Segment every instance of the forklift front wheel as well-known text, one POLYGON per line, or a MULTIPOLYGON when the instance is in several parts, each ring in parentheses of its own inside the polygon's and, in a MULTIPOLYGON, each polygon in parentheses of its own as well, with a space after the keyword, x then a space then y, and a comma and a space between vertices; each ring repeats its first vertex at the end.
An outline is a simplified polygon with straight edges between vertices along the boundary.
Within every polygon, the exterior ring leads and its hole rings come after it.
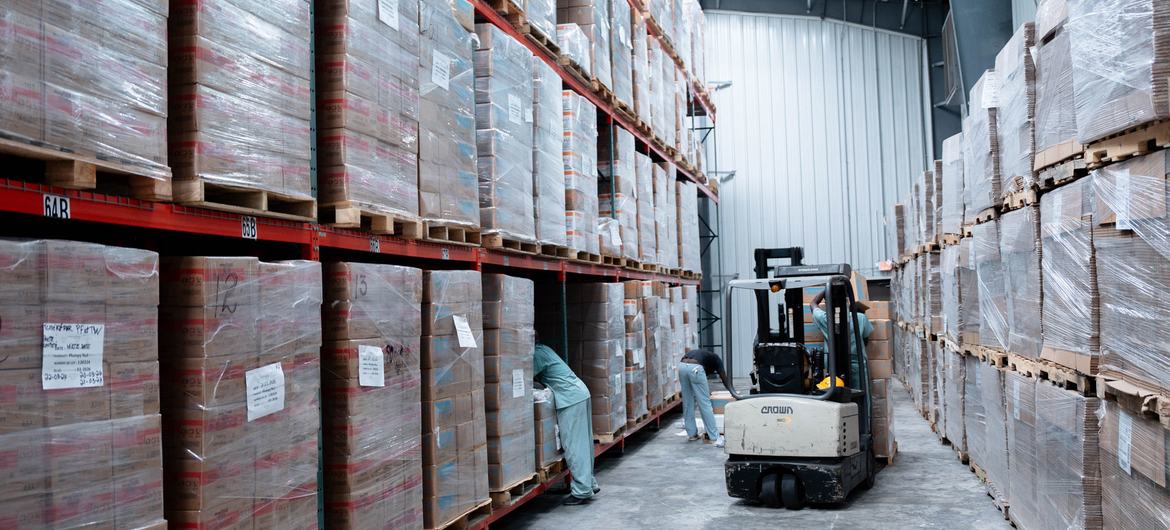
POLYGON ((760 502, 771 508, 779 508, 782 504, 780 490, 780 475, 777 473, 771 473, 766 475, 761 479, 761 483, 759 497, 760 502))
POLYGON ((803 488, 798 478, 792 474, 786 474, 781 478, 780 489, 780 494, 781 500, 785 508, 792 510, 799 510, 803 508, 805 500, 803 488))

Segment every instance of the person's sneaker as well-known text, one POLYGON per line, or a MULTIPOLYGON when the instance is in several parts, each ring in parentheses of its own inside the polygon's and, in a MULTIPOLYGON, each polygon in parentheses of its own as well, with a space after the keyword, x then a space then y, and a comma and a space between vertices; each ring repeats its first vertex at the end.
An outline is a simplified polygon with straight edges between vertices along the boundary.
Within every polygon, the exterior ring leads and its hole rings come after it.
POLYGON ((562 503, 564 505, 580 505, 585 504, 590 500, 587 498, 583 498, 572 495, 568 495, 562 503))
POLYGON ((725 447, 725 440, 724 436, 720 436, 718 440, 714 443, 715 447, 721 448, 725 447))
POLYGON ((688 437, 687 440, 689 442, 697 441, 701 438, 698 436, 694 436, 692 437, 688 437))
POLYGON ((705 433, 703 436, 703 443, 709 445, 715 442, 709 438, 705 433))
POLYGON ((599 487, 594 487, 593 492, 594 495, 599 494, 601 490, 602 489, 598 486, 599 487))

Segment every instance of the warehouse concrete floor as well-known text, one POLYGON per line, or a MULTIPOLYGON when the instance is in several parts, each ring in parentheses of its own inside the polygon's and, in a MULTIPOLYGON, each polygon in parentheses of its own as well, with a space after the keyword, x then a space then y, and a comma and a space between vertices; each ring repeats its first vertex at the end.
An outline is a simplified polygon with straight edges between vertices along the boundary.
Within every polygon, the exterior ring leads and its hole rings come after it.
POLYGON ((857 491, 844 508, 791 511, 769 509, 726 496, 723 468, 724 451, 699 442, 687 443, 684 436, 676 435, 681 429, 681 414, 667 415, 659 432, 648 429, 629 440, 623 456, 603 456, 597 463, 597 477, 603 491, 587 506, 561 506, 562 495, 544 494, 492 528, 526 529, 659 528, 681 529, 868 528, 1010 528, 973 474, 958 461, 952 448, 942 445, 914 409, 909 394, 895 384, 895 433, 900 448, 893 465, 879 473, 876 486, 868 492, 857 491))

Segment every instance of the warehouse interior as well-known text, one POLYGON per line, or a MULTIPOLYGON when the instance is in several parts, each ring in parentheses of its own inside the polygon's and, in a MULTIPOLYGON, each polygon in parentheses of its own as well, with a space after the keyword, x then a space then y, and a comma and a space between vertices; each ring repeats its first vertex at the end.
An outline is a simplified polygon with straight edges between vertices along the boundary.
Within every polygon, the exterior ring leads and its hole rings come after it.
POLYGON ((1163 340, 1170 311, 1170 161, 1170 0, 8 0, 0 6, 0 528, 463 530, 550 528, 1170 528, 1170 343, 1163 340))

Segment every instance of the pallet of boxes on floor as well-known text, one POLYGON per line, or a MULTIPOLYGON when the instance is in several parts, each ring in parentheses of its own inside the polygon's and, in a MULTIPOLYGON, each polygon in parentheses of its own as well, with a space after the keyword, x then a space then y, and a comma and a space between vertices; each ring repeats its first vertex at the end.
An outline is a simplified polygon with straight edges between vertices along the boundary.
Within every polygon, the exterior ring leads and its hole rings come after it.
POLYGON ((1164 478, 1169 470, 1163 457, 1170 420, 1170 351, 1156 339, 1162 332, 1170 226, 1165 209, 1170 169, 1164 144, 1166 85, 1165 50, 1157 46, 1170 10, 1158 2, 1113 2, 1112 7, 1145 5, 1130 25, 1118 26, 1099 17, 1100 3, 1077 0, 1045 0, 1039 3, 1035 22, 1022 25, 972 91, 970 101, 981 101, 963 121, 963 132, 943 143, 941 208, 914 196, 894 207, 901 255, 894 273, 895 369, 939 434, 985 483, 992 500, 1018 528, 1115 528, 1163 527, 1170 518, 1164 478), (924 238, 937 218, 941 251, 923 251, 924 238), (938 336, 916 332, 937 319, 942 321, 938 336), (936 275, 940 283, 941 307, 934 303, 936 275), (1135 49, 1144 59, 1128 61, 1135 49), (1107 64, 1125 64, 1117 73, 1107 64))

